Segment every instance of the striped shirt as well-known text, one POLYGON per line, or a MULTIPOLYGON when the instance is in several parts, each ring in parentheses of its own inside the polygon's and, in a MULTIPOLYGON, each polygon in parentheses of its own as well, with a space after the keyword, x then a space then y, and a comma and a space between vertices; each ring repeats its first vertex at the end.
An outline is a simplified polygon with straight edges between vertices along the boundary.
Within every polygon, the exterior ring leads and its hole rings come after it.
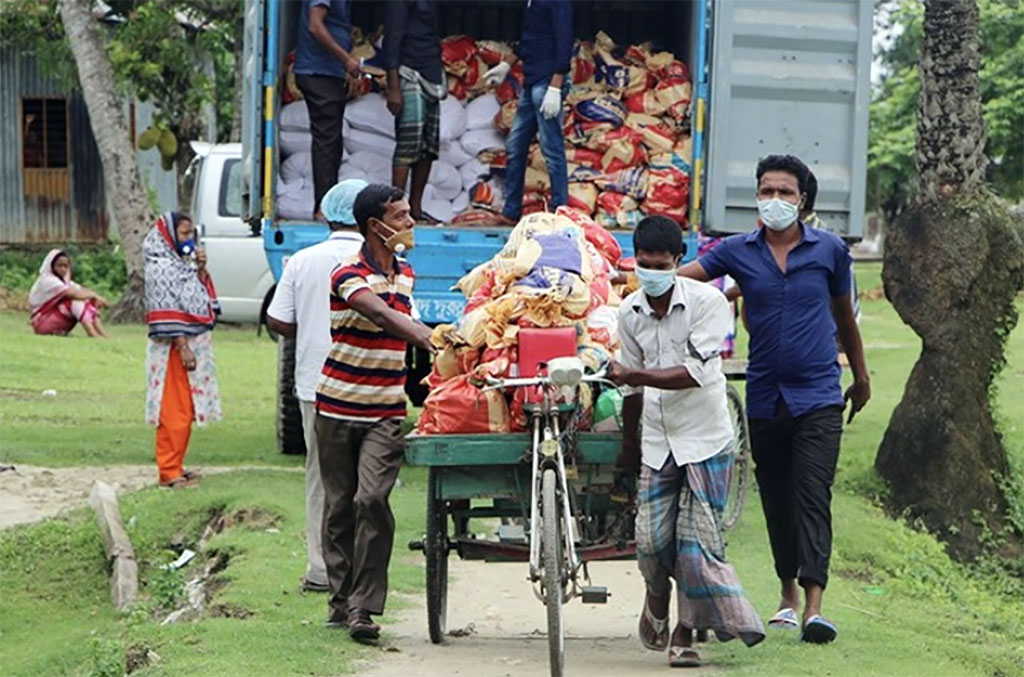
POLYGON ((351 300, 362 293, 374 292, 392 309, 411 317, 411 298, 414 276, 411 266, 402 259, 395 257, 393 273, 390 277, 377 268, 365 245, 357 255, 342 262, 332 273, 330 304, 332 345, 317 385, 316 399, 318 413, 328 417, 348 420, 373 421, 406 415, 405 368, 406 342, 387 333, 350 306, 351 300))

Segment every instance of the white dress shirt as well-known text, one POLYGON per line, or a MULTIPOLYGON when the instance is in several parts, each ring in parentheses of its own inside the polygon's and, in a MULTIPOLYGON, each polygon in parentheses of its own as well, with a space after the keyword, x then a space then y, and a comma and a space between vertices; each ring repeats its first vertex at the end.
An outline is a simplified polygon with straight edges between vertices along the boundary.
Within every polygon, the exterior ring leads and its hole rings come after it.
POLYGON ((733 430, 726 399, 726 381, 721 368, 720 350, 732 321, 731 309, 723 294, 710 285, 685 278, 677 278, 667 314, 659 321, 642 289, 628 296, 620 307, 621 364, 630 369, 660 369, 686 367, 690 375, 700 386, 681 390, 666 390, 654 388, 621 388, 624 396, 643 392, 641 448, 643 464, 659 471, 671 454, 677 466, 703 461, 722 451, 733 439, 733 430))
POLYGON ((342 261, 358 254, 365 240, 360 233, 353 231, 333 231, 326 241, 297 251, 287 262, 267 314, 281 322, 297 325, 295 352, 295 392, 300 400, 315 401, 317 382, 332 344, 330 329, 330 287, 332 270, 342 261))

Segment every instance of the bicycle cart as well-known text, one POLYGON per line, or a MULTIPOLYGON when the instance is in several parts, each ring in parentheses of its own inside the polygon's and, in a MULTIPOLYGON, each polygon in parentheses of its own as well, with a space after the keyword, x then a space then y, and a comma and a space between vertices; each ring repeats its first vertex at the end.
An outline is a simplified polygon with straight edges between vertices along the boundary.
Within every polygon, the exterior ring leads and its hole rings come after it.
MULTIPOLYGON (((564 666, 564 638, 563 605, 578 596, 585 603, 605 603, 609 595, 607 587, 592 584, 587 567, 588 562, 634 558, 635 479, 616 470, 615 461, 621 449, 621 433, 595 433, 576 430, 577 410, 572 394, 582 384, 607 383, 602 374, 586 375, 578 358, 554 358, 547 366, 548 375, 529 378, 489 380, 489 388, 530 388, 533 398, 526 408, 529 432, 505 434, 408 435, 405 461, 410 465, 428 467, 427 512, 424 540, 411 543, 409 548, 425 552, 428 628, 431 641, 440 644, 446 632, 448 557, 453 550, 462 559, 495 562, 527 562, 535 594, 546 606, 550 675, 561 676, 564 666), (495 538, 481 538, 469 530, 469 519, 501 519, 495 538)), ((746 482, 736 488, 737 500, 731 504, 738 519, 746 482)), ((740 467, 746 470, 748 454, 739 447, 740 467)), ((741 418, 743 403, 733 389, 741 418)))

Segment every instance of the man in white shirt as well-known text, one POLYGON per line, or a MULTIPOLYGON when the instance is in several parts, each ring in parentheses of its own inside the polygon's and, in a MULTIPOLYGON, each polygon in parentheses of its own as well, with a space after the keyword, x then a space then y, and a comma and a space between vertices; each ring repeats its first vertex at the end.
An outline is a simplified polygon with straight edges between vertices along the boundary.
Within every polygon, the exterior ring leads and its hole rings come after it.
POLYGON ((647 591, 638 633, 645 647, 659 652, 669 647, 669 663, 674 667, 698 667, 701 659, 693 647, 693 631, 713 629, 721 641, 737 637, 750 647, 765 638, 761 622, 745 596, 734 568, 725 561, 721 516, 727 498, 733 458, 733 434, 719 352, 731 323, 730 307, 721 292, 710 285, 676 277, 675 271, 685 250, 678 224, 664 216, 649 216, 641 221, 633 235, 640 289, 625 299, 620 308, 621 361, 612 365, 609 378, 623 387, 623 444, 618 466, 639 475, 636 524, 637 558, 647 591), (668 629, 672 577, 677 587, 678 621, 670 637, 668 629))
POLYGON ((288 260, 268 312, 268 327, 284 336, 296 339, 294 376, 296 395, 299 400, 306 448, 306 515, 308 559, 302 586, 307 591, 324 592, 328 590, 327 574, 322 551, 322 524, 324 508, 324 490, 320 474, 316 433, 314 427, 316 416, 316 385, 331 346, 329 297, 332 271, 342 261, 358 254, 364 240, 357 227, 352 209, 356 196, 369 184, 361 179, 348 179, 332 187, 321 200, 321 209, 331 229, 331 234, 326 241, 299 251, 288 260))

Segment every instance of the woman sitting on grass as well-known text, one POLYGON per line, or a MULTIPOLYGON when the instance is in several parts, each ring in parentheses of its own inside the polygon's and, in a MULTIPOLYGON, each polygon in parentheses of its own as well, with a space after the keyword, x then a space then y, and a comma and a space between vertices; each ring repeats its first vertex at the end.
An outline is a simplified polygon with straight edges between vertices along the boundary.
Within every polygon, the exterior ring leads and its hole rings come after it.
POLYGON ((147 387, 146 417, 149 424, 156 426, 156 458, 161 486, 175 488, 194 486, 199 475, 183 466, 193 420, 203 427, 208 421, 222 418, 212 345, 212 331, 219 311, 212 280, 206 268, 206 253, 194 245, 195 228, 191 218, 169 211, 161 216, 143 242, 145 282, 145 299, 149 332, 146 369, 147 387))
POLYGON ((40 267, 39 276, 30 290, 29 301, 31 316, 30 322, 36 334, 45 335, 67 335, 79 321, 89 337, 107 337, 103 329, 98 310, 108 305, 105 299, 95 292, 72 281, 71 276, 71 261, 68 253, 54 248, 48 254, 40 267))

